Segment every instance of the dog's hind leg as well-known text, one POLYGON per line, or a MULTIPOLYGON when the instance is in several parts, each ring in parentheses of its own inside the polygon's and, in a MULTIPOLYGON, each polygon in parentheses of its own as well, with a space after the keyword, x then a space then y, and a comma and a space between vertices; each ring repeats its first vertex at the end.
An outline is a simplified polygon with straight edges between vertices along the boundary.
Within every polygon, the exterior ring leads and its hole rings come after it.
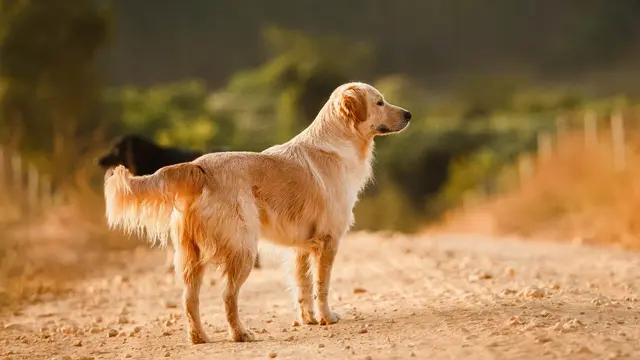
POLYGON ((200 251, 197 245, 189 238, 183 236, 180 240, 175 252, 175 272, 183 280, 183 304, 188 323, 187 326, 188 339, 191 344, 201 344, 209 341, 203 328, 200 317, 199 304, 199 295, 204 273, 205 267, 200 260, 200 251))
POLYGON ((226 249, 226 256, 224 260, 225 273, 226 277, 226 287, 223 293, 223 298, 227 322, 229 327, 229 333, 232 340, 238 342, 253 341, 255 337, 254 333, 243 326, 239 316, 238 303, 239 293, 241 287, 247 279, 254 265, 256 251, 243 243, 238 248, 226 249))
POLYGON ((174 271, 174 259, 175 255, 174 254, 175 252, 172 246, 167 246, 167 248, 163 250, 166 252, 166 257, 164 267, 167 273, 173 273, 174 271))

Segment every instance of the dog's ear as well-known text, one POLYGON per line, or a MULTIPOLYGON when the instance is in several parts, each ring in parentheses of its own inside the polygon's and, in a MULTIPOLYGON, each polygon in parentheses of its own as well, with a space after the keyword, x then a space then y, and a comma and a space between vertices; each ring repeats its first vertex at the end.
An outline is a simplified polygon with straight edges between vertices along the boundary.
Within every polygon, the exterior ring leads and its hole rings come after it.
POLYGON ((366 96, 363 90, 356 87, 349 87, 343 91, 339 100, 339 112, 342 117, 350 119, 355 123, 366 121, 367 117, 367 111, 366 96))

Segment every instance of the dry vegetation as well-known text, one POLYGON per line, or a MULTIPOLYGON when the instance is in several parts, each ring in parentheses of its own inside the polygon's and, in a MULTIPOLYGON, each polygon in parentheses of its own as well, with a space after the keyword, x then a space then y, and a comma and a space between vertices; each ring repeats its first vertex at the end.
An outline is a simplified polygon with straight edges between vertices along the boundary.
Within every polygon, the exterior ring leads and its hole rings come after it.
MULTIPOLYGON (((140 243, 126 239, 107 230, 102 217, 102 200, 94 193, 77 192, 63 205, 58 205, 30 218, 21 216, 18 207, 21 198, 4 196, 0 204, 0 250, 0 311, 9 309, 18 302, 35 301, 66 292, 77 280, 101 271, 101 267, 95 264, 117 264, 117 252, 131 249, 140 243)), ((9 189, 2 189, 2 194, 9 194, 9 189)))
POLYGON ((609 132, 600 132, 598 144, 587 146, 582 131, 568 133, 562 137, 551 156, 537 159, 536 169, 531 177, 522 181, 520 185, 502 195, 476 205, 454 211, 447 215, 444 222, 438 228, 456 231, 502 235, 516 235, 528 237, 613 245, 635 250, 640 249, 640 135, 636 132, 627 135, 626 156, 626 169, 616 170, 613 159, 611 136, 609 132))

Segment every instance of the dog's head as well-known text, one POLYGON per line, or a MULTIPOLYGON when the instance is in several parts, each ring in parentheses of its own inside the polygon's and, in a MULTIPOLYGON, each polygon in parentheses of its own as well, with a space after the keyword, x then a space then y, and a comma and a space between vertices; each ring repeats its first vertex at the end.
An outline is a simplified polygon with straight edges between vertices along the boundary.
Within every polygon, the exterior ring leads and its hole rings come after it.
POLYGON ((370 85, 363 83, 355 82, 342 85, 336 89, 332 95, 333 105, 346 125, 357 132, 361 136, 365 138, 373 138, 374 136, 383 135, 400 132, 408 126, 412 116, 410 112, 402 108, 387 102, 384 97, 377 89, 370 85))
POLYGON ((133 171, 135 167, 135 162, 134 155, 137 149, 144 147, 150 142, 137 135, 133 134, 131 135, 126 135, 119 138, 115 141, 109 152, 96 159, 96 163, 103 168, 108 169, 120 165, 122 165, 133 171))

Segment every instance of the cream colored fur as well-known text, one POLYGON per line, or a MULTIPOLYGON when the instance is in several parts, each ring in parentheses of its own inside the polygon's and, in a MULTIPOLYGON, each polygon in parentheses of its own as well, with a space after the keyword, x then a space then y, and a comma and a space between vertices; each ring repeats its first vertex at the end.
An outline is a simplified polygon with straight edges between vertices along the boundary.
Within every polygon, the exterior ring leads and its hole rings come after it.
POLYGON ((170 237, 175 251, 174 266, 184 283, 184 306, 187 317, 189 341, 194 344, 208 341, 200 320, 199 309, 199 293, 205 265, 220 266, 227 281, 223 296, 231 339, 238 341, 251 341, 255 335, 241 324, 238 312, 238 297, 240 288, 251 272, 259 237, 294 249, 293 267, 294 293, 297 305, 296 324, 334 324, 340 317, 331 311, 328 300, 331 271, 340 241, 353 223, 353 209, 359 194, 372 176, 373 139, 377 135, 401 131, 408 125, 410 114, 405 110, 386 102, 377 89, 364 83, 348 83, 337 88, 309 127, 288 142, 271 147, 260 153, 244 152, 229 152, 204 155, 193 162, 164 167, 152 175, 134 177, 123 167, 118 167, 105 182, 106 213, 110 226, 132 232, 146 232, 150 239, 166 245, 170 237))

